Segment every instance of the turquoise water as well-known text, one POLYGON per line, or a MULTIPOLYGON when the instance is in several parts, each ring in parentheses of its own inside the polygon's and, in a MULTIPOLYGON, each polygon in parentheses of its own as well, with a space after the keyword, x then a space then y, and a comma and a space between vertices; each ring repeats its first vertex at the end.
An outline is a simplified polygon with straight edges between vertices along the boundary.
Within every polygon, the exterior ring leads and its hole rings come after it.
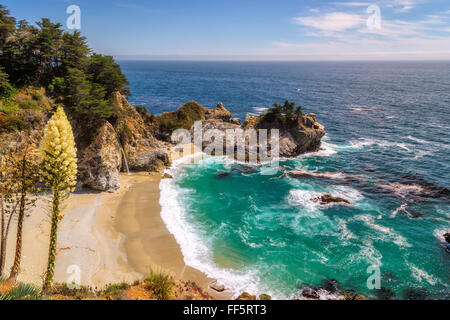
POLYGON ((375 299, 374 292, 367 288, 368 266, 380 266, 382 286, 394 291, 398 298, 406 298, 405 291, 412 289, 422 293, 425 298, 450 299, 450 255, 442 246, 442 235, 450 230, 449 182, 450 178, 450 125, 450 64, 445 62, 427 63, 243 63, 123 62, 122 66, 131 83, 132 103, 146 105, 154 114, 175 109, 188 100, 196 100, 208 107, 213 107, 220 100, 238 117, 261 112, 273 103, 289 99, 303 105, 306 112, 314 112, 327 129, 322 151, 282 162, 280 171, 272 176, 260 175, 260 167, 246 168, 220 158, 205 159, 196 164, 185 165, 179 164, 171 170, 175 177, 174 181, 165 180, 162 184, 163 219, 180 244, 187 263, 213 276, 237 293, 242 290, 254 293, 268 292, 277 298, 298 297, 301 285, 320 286, 325 279, 337 279, 343 288, 357 291, 375 299), (325 193, 350 199, 352 205, 323 206, 310 200, 325 193), (330 179, 306 178, 298 179, 282 176, 282 171, 302 170, 327 173, 330 179), (230 173, 227 178, 219 178, 218 173, 230 173))

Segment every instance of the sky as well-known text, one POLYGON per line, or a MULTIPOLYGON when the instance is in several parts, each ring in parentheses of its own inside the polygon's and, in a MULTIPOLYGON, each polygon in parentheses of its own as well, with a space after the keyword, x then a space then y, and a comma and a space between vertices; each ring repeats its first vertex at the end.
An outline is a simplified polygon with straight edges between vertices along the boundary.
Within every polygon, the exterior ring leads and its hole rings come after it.
POLYGON ((6 6, 16 18, 36 22, 44 16, 67 27, 67 6, 78 5, 81 11, 81 33, 88 38, 89 45, 97 52, 121 59, 236 60, 419 60, 450 59, 450 0, 384 0, 374 1, 354 0, 348 1, 308 0, 123 0, 1 0, 2 4, 6 6))

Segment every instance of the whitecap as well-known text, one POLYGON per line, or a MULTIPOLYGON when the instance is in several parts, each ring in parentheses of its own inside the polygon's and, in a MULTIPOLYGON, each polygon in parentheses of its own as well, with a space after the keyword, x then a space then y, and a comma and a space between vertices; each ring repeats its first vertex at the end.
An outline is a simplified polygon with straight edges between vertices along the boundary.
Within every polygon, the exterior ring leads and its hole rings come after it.
MULTIPOLYGON (((281 293, 275 292, 270 288, 263 285, 258 276, 258 271, 249 269, 236 271, 232 269, 219 267, 214 261, 212 250, 208 247, 208 239, 202 238, 198 229, 188 222, 184 205, 181 200, 182 197, 176 185, 176 180, 179 176, 180 172, 180 166, 184 163, 188 163, 193 158, 197 157, 202 154, 195 154, 174 161, 172 167, 164 171, 172 175, 175 179, 162 179, 160 185, 161 196, 160 194, 161 217, 170 233, 173 234, 177 242, 180 246, 186 265, 201 271, 209 277, 216 279, 219 285, 223 285, 233 293, 234 297, 244 291, 255 293, 267 293, 275 298, 286 298, 281 293)), ((206 159, 201 161, 214 161, 206 159)))
POLYGON ((437 282, 436 278, 435 278, 429 274, 425 271, 413 265, 410 265, 411 271, 412 271, 412 275, 417 281, 422 282, 425 280, 425 281, 434 286, 437 282))
POLYGON ((368 215, 358 215, 353 217, 353 220, 358 220, 362 222, 367 226, 376 231, 378 231, 381 236, 377 238, 377 240, 388 241, 395 243, 398 247, 412 247, 412 245, 408 243, 407 239, 397 233, 391 228, 375 223, 375 217, 368 215))

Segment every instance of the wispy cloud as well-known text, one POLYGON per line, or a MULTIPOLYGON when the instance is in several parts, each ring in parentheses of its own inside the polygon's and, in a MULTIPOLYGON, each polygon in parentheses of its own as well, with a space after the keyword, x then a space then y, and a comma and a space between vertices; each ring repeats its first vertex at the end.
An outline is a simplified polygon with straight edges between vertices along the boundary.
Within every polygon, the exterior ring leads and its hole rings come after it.
POLYGON ((364 21, 360 15, 355 14, 351 14, 340 12, 329 13, 329 14, 314 16, 307 16, 294 18, 295 23, 302 26, 311 27, 320 31, 327 32, 331 32, 342 31, 360 26, 364 21))

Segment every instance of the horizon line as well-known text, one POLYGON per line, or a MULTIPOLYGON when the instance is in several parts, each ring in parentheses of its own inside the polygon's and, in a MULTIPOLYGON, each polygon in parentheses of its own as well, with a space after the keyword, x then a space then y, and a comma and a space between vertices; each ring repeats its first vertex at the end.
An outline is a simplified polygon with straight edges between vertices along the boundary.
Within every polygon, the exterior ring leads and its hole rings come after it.
POLYGON ((416 62, 438 61, 443 62, 450 61, 450 53, 444 53, 426 57, 406 54, 394 56, 383 56, 375 55, 369 56, 365 55, 345 56, 333 56, 327 55, 322 57, 312 56, 272 56, 268 55, 264 56, 238 55, 179 55, 175 54, 159 55, 148 55, 144 54, 140 55, 113 55, 114 59, 121 61, 169 61, 192 62, 366 62, 391 62, 409 62, 418 61, 416 62))

